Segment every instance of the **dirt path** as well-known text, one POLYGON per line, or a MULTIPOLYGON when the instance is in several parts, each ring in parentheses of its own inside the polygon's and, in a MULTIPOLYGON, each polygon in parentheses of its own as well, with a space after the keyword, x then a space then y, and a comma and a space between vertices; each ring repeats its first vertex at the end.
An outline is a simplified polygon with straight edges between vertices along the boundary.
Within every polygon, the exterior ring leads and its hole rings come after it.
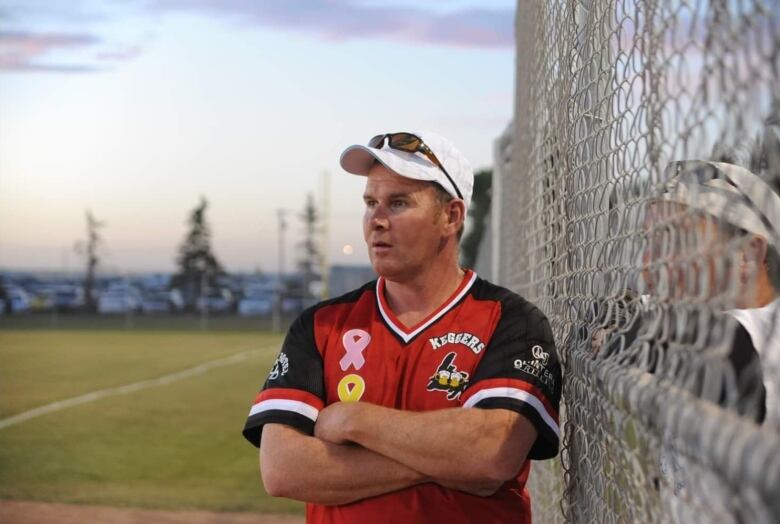
POLYGON ((178 524, 303 524, 306 520, 301 516, 269 515, 246 513, 220 513, 201 511, 166 511, 53 503, 10 501, 0 500, 0 523, 5 524, 178 524))

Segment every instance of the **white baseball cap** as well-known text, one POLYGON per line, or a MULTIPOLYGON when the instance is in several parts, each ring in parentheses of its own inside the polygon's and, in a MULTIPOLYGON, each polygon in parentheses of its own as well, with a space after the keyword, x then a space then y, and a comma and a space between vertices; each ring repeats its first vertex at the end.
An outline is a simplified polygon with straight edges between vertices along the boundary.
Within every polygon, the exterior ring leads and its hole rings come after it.
POLYGON ((661 199, 686 205, 720 219, 728 223, 765 238, 771 245, 780 246, 780 196, 764 180, 743 167, 727 163, 692 160, 673 162, 667 166, 666 172, 667 180, 661 199))
POLYGON ((340 158, 340 164, 345 171, 357 175, 367 176, 375 160, 397 174, 412 179, 436 182, 448 193, 454 197, 463 200, 466 208, 469 207, 473 189, 474 179, 473 169, 467 159, 444 137, 428 131, 407 132, 421 139, 444 167, 447 174, 423 153, 412 153, 391 148, 388 140, 383 140, 381 148, 359 145, 352 145, 346 148, 340 158))

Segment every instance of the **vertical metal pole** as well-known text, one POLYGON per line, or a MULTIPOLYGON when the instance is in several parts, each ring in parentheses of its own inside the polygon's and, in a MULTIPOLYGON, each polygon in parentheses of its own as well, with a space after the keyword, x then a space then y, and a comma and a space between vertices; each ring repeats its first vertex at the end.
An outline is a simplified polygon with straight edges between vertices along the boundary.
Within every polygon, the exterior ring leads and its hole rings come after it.
POLYGON ((133 316, 134 312, 134 304, 132 304, 132 296, 129 292, 131 288, 130 283, 130 277, 129 272, 125 272, 123 276, 125 285, 128 291, 128 298, 131 300, 130 307, 127 307, 125 311, 125 329, 128 330, 133 328, 134 322, 133 316))
POLYGON ((200 327, 202 331, 208 329, 209 315, 209 309, 208 294, 207 290, 208 282, 207 273, 204 271, 201 276, 200 295, 202 301, 202 305, 200 321, 200 327))
POLYGON ((501 239, 501 255, 498 266, 501 284, 521 293, 525 298, 535 301, 537 292, 533 287, 537 270, 533 242, 535 233, 520 231, 519 224, 532 219, 534 202, 540 197, 538 183, 534 183, 532 153, 536 129, 532 121, 538 109, 533 107, 533 82, 535 78, 535 66, 538 54, 537 29, 544 3, 518 0, 515 20, 516 34, 516 61, 514 114, 509 167, 501 173, 500 188, 505 205, 501 206, 501 216, 497 218, 507 226, 499 233, 507 237, 501 239))
POLYGON ((505 130, 494 142, 493 153, 494 165, 492 177, 490 222, 492 242, 490 246, 491 250, 491 281, 503 285, 507 285, 505 278, 505 264, 502 264, 503 256, 505 252, 504 239, 504 230, 502 226, 503 204, 505 198, 504 191, 504 176, 509 176, 511 143, 514 124, 510 123, 505 130))
POLYGON ((286 226, 284 213, 286 211, 282 209, 277 209, 278 229, 278 250, 277 254, 278 258, 277 277, 277 291, 272 322, 272 331, 278 334, 281 330, 282 301, 284 286, 285 260, 284 245, 285 247, 284 236, 286 226))
POLYGON ((330 269, 329 246, 330 218, 330 174, 326 170, 323 174, 323 189, 321 211, 322 226, 320 255, 321 253, 321 275, 322 289, 320 299, 325 301, 329 296, 329 273, 330 269))

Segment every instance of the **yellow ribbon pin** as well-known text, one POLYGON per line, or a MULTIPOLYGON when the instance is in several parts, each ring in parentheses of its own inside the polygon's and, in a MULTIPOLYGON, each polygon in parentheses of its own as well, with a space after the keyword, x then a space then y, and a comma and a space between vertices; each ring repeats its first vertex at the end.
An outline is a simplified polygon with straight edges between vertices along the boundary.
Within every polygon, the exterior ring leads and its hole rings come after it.
POLYGON ((365 381, 360 375, 354 374, 350 374, 343 377, 340 381, 337 387, 339 399, 343 402, 355 402, 359 401, 365 391, 365 381))

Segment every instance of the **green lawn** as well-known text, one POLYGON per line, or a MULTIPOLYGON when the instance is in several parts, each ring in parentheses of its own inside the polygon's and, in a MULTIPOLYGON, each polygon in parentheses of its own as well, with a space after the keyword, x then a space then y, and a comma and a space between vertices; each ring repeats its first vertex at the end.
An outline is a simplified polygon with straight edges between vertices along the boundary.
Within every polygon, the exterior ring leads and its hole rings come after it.
POLYGON ((240 511, 302 512, 302 504, 267 497, 262 488, 257 467, 257 451, 239 434, 250 404, 278 351, 280 338, 261 333, 222 333, 107 331, 96 333, 76 331, 8 331, 0 332, 0 419, 39 405, 96 390, 160 376, 250 349, 266 348, 243 362, 212 369, 203 374, 121 396, 111 397, 36 418, 0 430, 0 498, 37 500, 176 509, 193 508, 240 511))

